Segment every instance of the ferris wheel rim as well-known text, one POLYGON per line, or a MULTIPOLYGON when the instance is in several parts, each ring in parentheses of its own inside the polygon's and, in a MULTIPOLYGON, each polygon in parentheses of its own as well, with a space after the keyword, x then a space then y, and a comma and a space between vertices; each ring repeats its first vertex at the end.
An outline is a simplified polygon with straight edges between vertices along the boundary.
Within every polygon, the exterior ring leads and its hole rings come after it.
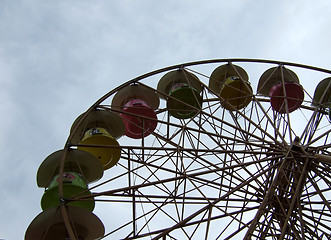
MULTIPOLYGON (((107 93, 95 102, 82 116, 80 120, 72 130, 68 138, 63 152, 64 152, 63 156, 60 162, 59 173, 61 179, 61 171, 63 174, 63 165, 65 160, 65 156, 67 152, 72 147, 76 147, 76 145, 71 143, 72 137, 75 133, 78 127, 91 112, 96 109, 101 107, 101 109, 107 109, 107 107, 103 107, 102 103, 109 98, 115 93, 119 90, 128 85, 136 83, 146 78, 165 72, 177 69, 185 69, 191 66, 201 65, 206 64, 229 63, 229 64, 236 63, 260 63, 277 65, 282 66, 287 66, 303 68, 310 70, 331 74, 331 70, 321 68, 317 68, 312 66, 288 62, 276 61, 272 60, 256 59, 243 59, 236 58, 232 59, 219 59, 205 60, 173 65, 168 67, 158 69, 145 74, 141 75, 126 82, 115 88, 107 93)), ((122 146, 129 152, 130 148, 134 148, 135 146, 126 145, 128 146, 122 146)), ((291 151, 290 145, 285 149, 289 152, 285 153, 278 153, 286 155, 291 151)), ((126 190, 121 189, 117 189, 117 192, 125 191, 129 191, 134 188, 127 188, 126 190)), ((64 196, 61 188, 61 184, 59 184, 59 190, 60 196, 64 196)), ((304 106, 307 110, 311 111, 316 109, 312 107, 304 106)), ((185 222, 181 222, 179 225, 174 225, 172 229, 177 228, 181 224, 185 224, 185 222)), ((163 233, 156 236, 165 236, 166 232, 165 230, 163 233)), ((320 154, 320 156, 316 156, 316 158, 320 157, 322 160, 324 155, 320 154)), ((202 212, 208 207, 206 207, 199 210, 202 212)), ((271 168, 276 167, 278 163, 273 166, 268 166, 271 168)), ((174 151, 174 148, 172 149, 169 148, 167 151, 174 151)), ((262 176, 264 169, 262 169, 260 173, 262 176)), ((152 185, 153 183, 148 184, 143 185, 145 186, 152 185)), ((191 220, 188 218, 185 221, 187 222, 191 220)), ((169 227, 169 232, 173 231, 169 227)), ((256 150, 253 147, 252 152, 256 150)), ((330 161, 328 157, 326 161, 330 161)), ((69 221, 65 218, 65 222, 69 221)), ((96 194, 92 196, 99 196, 96 194)), ((257 100, 258 103, 261 100, 257 100)), ((182 150, 186 150, 184 147, 182 150)), ((140 186, 136 186, 137 189, 140 186)), ((65 211, 64 207, 62 211, 65 211)), ((181 148, 175 149, 180 150, 181 148)), ((64 217, 66 216, 64 213, 64 217)), ((68 227, 70 228, 70 224, 68 227)))

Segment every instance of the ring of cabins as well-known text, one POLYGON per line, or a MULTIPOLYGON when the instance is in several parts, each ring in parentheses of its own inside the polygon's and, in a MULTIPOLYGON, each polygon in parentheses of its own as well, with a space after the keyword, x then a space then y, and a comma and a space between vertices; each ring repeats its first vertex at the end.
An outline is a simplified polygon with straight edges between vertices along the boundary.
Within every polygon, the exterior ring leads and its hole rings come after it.
MULTIPOLYGON (((54 152, 45 159, 40 166, 37 173, 37 186, 46 189, 41 199, 42 212, 33 220, 27 230, 25 239, 29 240, 44 239, 65 239, 69 237, 63 220, 62 213, 59 209, 61 204, 65 204, 70 218, 70 222, 77 235, 78 239, 95 239, 103 236, 105 232, 104 224, 93 212, 95 204, 92 194, 89 190, 88 185, 101 179, 105 170, 114 167, 121 157, 121 149, 117 140, 124 135, 133 139, 141 139, 153 134, 157 126, 157 111, 161 99, 165 100, 169 115, 178 119, 189 119, 194 117, 202 110, 203 100, 202 91, 204 87, 197 76, 185 69, 177 69, 167 73, 159 80, 156 91, 148 86, 138 82, 126 86, 119 90, 114 96, 111 103, 111 110, 98 108, 86 113, 81 114, 73 123, 71 129, 71 144, 78 148, 71 148, 65 152, 61 150, 54 152), (62 178, 58 175, 61 159, 65 155, 62 178), (59 199, 59 183, 61 179, 63 187, 63 198, 59 199), (85 199, 75 200, 80 197, 85 199)), ((281 65, 267 70, 260 76, 256 94, 270 98, 271 109, 280 114, 289 114, 300 107, 304 99, 304 90, 300 84, 298 76, 291 70, 281 65)), ((246 71, 239 66, 229 63, 218 67, 210 74, 208 90, 219 97, 222 107, 227 110, 234 111, 242 109, 249 105, 253 98, 253 91, 246 71)), ((323 110, 331 117, 331 78, 327 78, 318 83, 314 93, 313 106, 323 110)))

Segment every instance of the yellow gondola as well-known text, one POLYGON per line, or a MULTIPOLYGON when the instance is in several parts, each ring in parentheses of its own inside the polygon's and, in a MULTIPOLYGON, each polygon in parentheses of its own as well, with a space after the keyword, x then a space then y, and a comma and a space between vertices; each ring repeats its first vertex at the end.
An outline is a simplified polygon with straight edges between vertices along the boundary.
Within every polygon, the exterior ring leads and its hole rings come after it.
POLYGON ((252 94, 252 89, 248 80, 248 76, 245 70, 240 67, 235 65, 226 64, 220 66, 213 71, 210 77, 209 84, 209 88, 215 93, 221 97, 222 101, 221 103, 224 108, 232 111, 241 109, 247 106, 251 101, 253 93, 252 94))
POLYGON ((120 137, 124 134, 125 128, 122 118, 117 114, 111 111, 107 110, 95 110, 86 116, 83 114, 78 117, 73 124, 71 128, 72 138, 72 144, 79 144, 78 149, 83 150, 92 154, 100 161, 104 169, 108 169, 116 164, 120 158, 121 150, 118 143, 116 139, 120 137))

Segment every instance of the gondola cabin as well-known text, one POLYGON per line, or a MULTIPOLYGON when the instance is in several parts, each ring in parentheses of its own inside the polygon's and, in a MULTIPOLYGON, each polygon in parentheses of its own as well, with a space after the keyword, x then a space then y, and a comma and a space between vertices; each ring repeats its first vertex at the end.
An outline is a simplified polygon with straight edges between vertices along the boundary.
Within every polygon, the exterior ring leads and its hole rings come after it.
MULTIPOLYGON (((25 234, 25 240, 43 240, 41 239, 54 240, 64 239, 68 240, 70 239, 70 235, 67 230, 67 228, 64 221, 64 217, 60 208, 61 207, 54 207, 46 210, 42 212, 37 216, 34 219, 30 224, 25 234)), ((81 208, 73 206, 66 206, 67 215, 70 224, 77 240, 99 239, 104 236, 105 232, 104 225, 98 217, 88 210, 81 208)))
POLYGON ((105 129, 96 127, 97 128, 92 128, 86 131, 78 149, 88 152, 92 154, 97 157, 102 165, 103 165, 104 169, 108 169, 112 167, 117 163, 121 156, 119 144, 117 140, 105 129), (99 146, 106 146, 104 147, 97 147, 99 146), (96 144, 98 146, 92 146, 96 144))
POLYGON ((121 150, 118 141, 117 143, 117 138, 121 137, 124 134, 125 126, 121 117, 117 114, 109 110, 94 110, 86 115, 84 113, 78 117, 73 124, 71 128, 72 138, 72 142, 74 145, 77 141, 79 143, 77 149, 85 151, 90 153, 94 155, 100 162, 105 170, 110 168, 116 164, 120 158, 121 154, 121 150))
POLYGON ((209 82, 209 88, 216 94, 221 98, 221 103, 224 108, 232 111, 241 109, 247 106, 251 102, 252 96, 252 89, 248 80, 248 76, 245 70, 238 66, 230 64, 226 64, 220 66, 213 71, 210 77, 209 82))
POLYGON ((160 93, 160 98, 166 99, 167 103, 167 108, 170 115, 178 119, 188 119, 193 117, 201 110, 202 104, 202 95, 201 97, 202 86, 199 79, 193 74, 183 69, 172 71, 167 73, 160 79, 158 84, 157 89, 160 93))
POLYGON ((155 111, 159 105, 159 98, 155 91, 143 85, 137 84, 139 83, 134 83, 123 88, 116 93, 111 103, 112 109, 119 111, 125 125, 125 135, 131 138, 136 139, 144 138, 151 134, 155 129, 157 125, 157 117, 155 111))
POLYGON ((294 111, 300 107, 304 99, 304 94, 303 87, 299 84, 299 79, 295 73, 289 69, 282 66, 277 66, 279 67, 274 67, 267 70, 262 74, 259 80, 258 86, 257 93, 264 96, 269 96, 271 105, 273 110, 280 113, 290 113, 294 111))
POLYGON ((37 183, 38 187, 42 187, 46 188, 50 183, 53 178, 59 173, 60 162, 63 155, 65 154, 64 164, 64 172, 75 172, 79 174, 86 180, 87 184, 94 182, 100 179, 103 175, 104 171, 103 166, 96 157, 92 154, 88 152, 76 149, 69 149, 66 153, 62 150, 57 151, 49 155, 42 163, 39 168, 37 172, 37 183))
MULTIPOLYGON (((62 174, 63 190, 63 199, 67 199, 75 195, 80 196, 87 196, 91 195, 91 192, 87 190, 88 188, 86 183, 79 174, 72 172, 66 172, 62 174)), ((59 206, 61 203, 59 197, 59 184, 60 180, 59 175, 57 175, 46 190, 42 197, 41 202, 41 206, 43 210, 50 209, 48 208, 59 206)), ((94 200, 92 197, 91 200, 77 201, 68 202, 67 205, 75 206, 86 209, 90 211, 93 211, 95 204, 94 200)))
POLYGON ((315 89, 313 100, 313 104, 314 106, 328 109, 328 112, 330 120, 331 120, 331 77, 323 79, 320 83, 319 81, 319 83, 315 89))

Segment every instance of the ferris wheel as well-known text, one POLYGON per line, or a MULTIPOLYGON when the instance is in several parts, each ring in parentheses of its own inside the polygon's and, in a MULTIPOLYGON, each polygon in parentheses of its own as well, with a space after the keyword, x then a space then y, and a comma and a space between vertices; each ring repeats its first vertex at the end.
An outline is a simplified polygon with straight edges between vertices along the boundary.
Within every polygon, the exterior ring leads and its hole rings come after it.
POLYGON ((131 80, 112 90, 100 99, 74 121, 64 148, 51 154, 41 163, 37 175, 37 184, 46 190, 41 199, 42 212, 30 223, 24 239, 160 239, 164 240, 209 239, 331 239, 331 70, 294 63, 252 59, 217 59, 175 65, 148 73, 131 80))

